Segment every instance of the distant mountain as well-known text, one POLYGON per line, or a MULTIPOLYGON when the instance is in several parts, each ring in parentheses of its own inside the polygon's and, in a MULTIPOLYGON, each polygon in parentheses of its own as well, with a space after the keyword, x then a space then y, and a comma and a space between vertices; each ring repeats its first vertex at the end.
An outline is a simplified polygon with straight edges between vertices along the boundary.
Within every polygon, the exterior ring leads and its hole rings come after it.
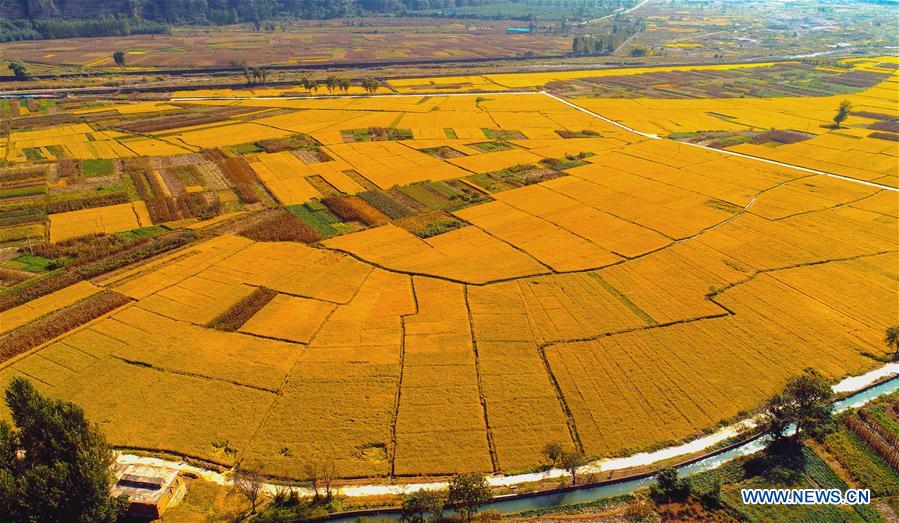
POLYGON ((370 13, 377 14, 400 14, 410 10, 439 9, 496 3, 496 0, 279 0, 0 0, 0 18, 22 19, 91 18, 107 15, 119 15, 131 18, 138 17, 161 22, 176 23, 227 23, 260 21, 279 16, 291 16, 310 19, 332 18, 370 13))

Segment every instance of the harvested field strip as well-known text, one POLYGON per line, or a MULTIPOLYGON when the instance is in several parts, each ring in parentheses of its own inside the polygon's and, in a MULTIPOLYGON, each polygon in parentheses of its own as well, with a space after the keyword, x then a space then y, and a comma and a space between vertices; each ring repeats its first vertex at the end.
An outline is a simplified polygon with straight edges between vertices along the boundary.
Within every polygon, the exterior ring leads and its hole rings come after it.
POLYGON ((130 298, 111 291, 103 291, 32 323, 26 325, 5 334, 0 340, 0 361, 5 361, 51 340, 73 329, 91 321, 119 307, 131 302, 130 298))
POLYGON ((331 197, 322 200, 322 204, 326 206, 330 211, 345 221, 357 221, 369 226, 379 226, 387 223, 388 217, 370 205, 359 197, 331 197))
POLYGON ((259 287, 248 296, 240 301, 210 322, 207 326, 216 329, 226 331, 234 331, 239 330, 241 326, 273 299, 277 296, 278 292, 264 287, 259 287))

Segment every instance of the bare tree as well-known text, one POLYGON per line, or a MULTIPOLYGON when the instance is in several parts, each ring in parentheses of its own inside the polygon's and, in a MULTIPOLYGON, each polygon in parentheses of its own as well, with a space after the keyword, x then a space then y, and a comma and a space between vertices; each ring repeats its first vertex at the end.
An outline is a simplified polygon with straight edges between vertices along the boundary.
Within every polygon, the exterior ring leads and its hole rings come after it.
POLYGON ((332 460, 321 461, 317 460, 312 460, 304 463, 304 470, 306 475, 306 479, 312 488, 314 493, 313 502, 317 502, 322 499, 321 488, 324 488, 324 500, 329 503, 333 497, 333 492, 332 485, 336 475, 336 463, 332 460))
POLYGON ((304 464, 304 468, 306 479, 312 487, 314 493, 313 502, 316 502, 320 500, 319 485, 320 474, 318 461, 309 461, 304 464))
POLYGON ((241 495, 249 501, 251 505, 251 514, 255 514, 263 489, 263 484, 261 476, 258 473, 244 469, 239 466, 235 468, 233 475, 233 491, 241 495))
POLYGON ((328 503, 332 500, 333 493, 332 488, 332 484, 336 474, 336 463, 330 460, 325 462, 321 465, 322 475, 322 479, 324 483, 326 500, 328 503))

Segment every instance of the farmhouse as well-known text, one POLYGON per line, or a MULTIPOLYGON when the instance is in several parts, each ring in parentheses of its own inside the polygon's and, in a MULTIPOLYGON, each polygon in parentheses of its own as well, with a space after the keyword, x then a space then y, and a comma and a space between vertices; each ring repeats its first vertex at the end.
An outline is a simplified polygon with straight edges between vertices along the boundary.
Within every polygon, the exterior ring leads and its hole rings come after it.
POLYGON ((186 491, 183 479, 179 477, 178 471, 173 469, 139 465, 116 465, 116 482, 112 488, 112 496, 128 495, 129 501, 128 517, 136 518, 157 519, 162 515, 166 508, 180 500, 186 491))

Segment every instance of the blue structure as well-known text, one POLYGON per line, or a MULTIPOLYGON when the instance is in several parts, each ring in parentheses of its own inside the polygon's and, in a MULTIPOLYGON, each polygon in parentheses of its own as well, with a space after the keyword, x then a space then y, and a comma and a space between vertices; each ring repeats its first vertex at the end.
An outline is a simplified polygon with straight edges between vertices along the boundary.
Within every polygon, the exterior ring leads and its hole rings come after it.
POLYGON ((508 27, 506 30, 507 33, 512 34, 529 34, 532 32, 531 31, 530 27, 508 27))

